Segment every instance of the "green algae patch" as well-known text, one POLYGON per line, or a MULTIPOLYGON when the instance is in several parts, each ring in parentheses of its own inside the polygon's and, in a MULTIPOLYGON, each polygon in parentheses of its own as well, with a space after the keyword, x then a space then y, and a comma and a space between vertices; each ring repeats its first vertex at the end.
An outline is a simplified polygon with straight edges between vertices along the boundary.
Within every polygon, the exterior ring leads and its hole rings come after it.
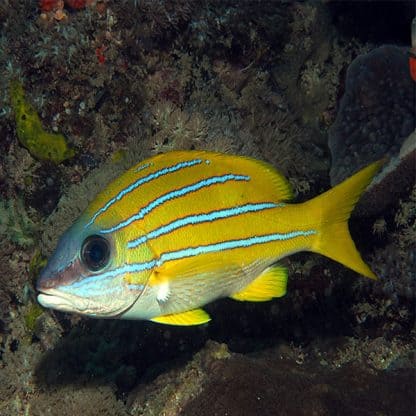
POLYGON ((126 158, 127 153, 124 149, 120 149, 116 151, 111 155, 111 162, 114 163, 118 163, 122 161, 122 160, 126 158))
POLYGON ((30 261, 29 268, 29 273, 30 275, 34 280, 37 279, 42 269, 46 266, 47 262, 47 258, 43 257, 39 249, 36 249, 35 253, 31 259, 30 261))
POLYGON ((10 93, 11 105, 14 111, 15 115, 17 136, 21 144, 28 149, 32 156, 40 160, 51 161, 57 164, 74 156, 75 152, 68 146, 66 138, 61 134, 50 133, 44 130, 40 119, 34 108, 25 98, 23 86, 19 81, 13 80, 10 84, 10 93))
POLYGON ((39 305, 35 304, 31 304, 27 309, 25 314, 24 315, 24 319, 26 327, 32 333, 35 329, 37 319, 42 315, 43 311, 43 310, 39 305))

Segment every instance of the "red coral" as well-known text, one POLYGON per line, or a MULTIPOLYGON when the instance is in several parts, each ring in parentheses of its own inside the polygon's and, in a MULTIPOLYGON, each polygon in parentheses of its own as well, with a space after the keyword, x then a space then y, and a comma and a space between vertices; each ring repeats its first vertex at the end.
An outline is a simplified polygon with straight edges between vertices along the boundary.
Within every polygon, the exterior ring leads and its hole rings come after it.
POLYGON ((40 10, 43 12, 48 12, 63 8, 63 6, 64 2, 66 6, 71 8, 74 9, 82 9, 89 5, 93 1, 89 0, 63 0, 65 1, 59 0, 40 0, 39 3, 40 10))
POLYGON ((65 4, 71 8, 74 9, 81 9, 86 7, 89 2, 87 1, 89 0, 65 0, 65 4))
POLYGON ((106 60, 106 58, 104 54, 104 52, 106 49, 107 48, 103 45, 99 47, 98 46, 95 50, 95 53, 100 64, 104 64, 106 60))
POLYGON ((48 12, 57 9, 59 6, 59 0, 40 0, 39 3, 40 10, 43 12, 48 12))

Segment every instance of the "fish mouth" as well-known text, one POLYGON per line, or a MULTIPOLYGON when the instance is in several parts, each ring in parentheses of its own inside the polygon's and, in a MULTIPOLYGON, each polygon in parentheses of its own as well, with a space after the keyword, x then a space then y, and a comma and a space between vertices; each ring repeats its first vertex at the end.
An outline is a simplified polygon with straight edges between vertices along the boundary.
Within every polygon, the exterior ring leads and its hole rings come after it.
POLYGON ((61 292, 55 289, 49 288, 51 289, 44 289, 38 294, 37 299, 40 305, 46 308, 50 308, 66 312, 72 312, 76 309, 73 301, 72 296, 61 292))
POLYGON ((49 308, 63 312, 76 313, 78 314, 96 318, 113 318, 117 317, 130 307, 130 303, 122 302, 118 304, 111 304, 107 306, 101 302, 96 302, 90 299, 82 298, 61 291, 53 288, 46 288, 44 289, 38 290, 37 301, 42 307, 49 308))

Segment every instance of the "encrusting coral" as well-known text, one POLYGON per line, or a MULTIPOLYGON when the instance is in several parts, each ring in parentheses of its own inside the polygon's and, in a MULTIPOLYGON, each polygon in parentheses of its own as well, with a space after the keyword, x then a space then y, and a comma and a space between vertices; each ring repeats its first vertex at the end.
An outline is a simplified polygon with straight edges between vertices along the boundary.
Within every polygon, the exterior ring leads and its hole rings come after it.
POLYGON ((42 160, 50 160, 55 163, 59 163, 66 159, 70 158, 74 156, 74 150, 69 147, 65 138, 62 134, 50 133, 44 130, 39 117, 32 105, 26 100, 22 84, 18 80, 13 80, 10 85, 10 97, 13 110, 15 114, 16 126, 16 133, 22 145, 26 147, 33 156, 42 160))
POLYGON ((407 52, 406 48, 389 45, 385 45, 357 57, 348 68, 345 85, 345 90, 335 122, 329 130, 329 146, 332 157, 332 163, 330 172, 332 185, 336 184, 367 164, 382 157, 397 155, 404 141, 416 127, 416 118, 414 98, 415 90, 415 85, 409 74, 407 52))
POLYGON ((386 162, 382 170, 369 187, 365 195, 360 202, 355 212, 359 215, 364 215, 368 216, 380 214, 388 208, 397 204, 398 198, 409 195, 415 182, 416 150, 416 130, 406 138, 401 146, 399 151, 392 155, 389 159, 385 158, 386 162))

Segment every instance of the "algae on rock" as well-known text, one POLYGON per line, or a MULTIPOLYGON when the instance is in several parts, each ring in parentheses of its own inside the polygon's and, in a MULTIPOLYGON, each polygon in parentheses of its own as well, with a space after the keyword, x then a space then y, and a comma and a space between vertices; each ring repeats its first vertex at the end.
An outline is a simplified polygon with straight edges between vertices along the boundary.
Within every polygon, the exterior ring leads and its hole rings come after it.
POLYGON ((11 104, 15 114, 17 136, 21 144, 26 147, 35 158, 42 160, 49 160, 57 164, 68 158, 74 157, 74 150, 69 147, 66 139, 62 134, 50 133, 44 130, 39 117, 32 105, 25 99, 25 95, 22 84, 16 80, 10 82, 10 96, 11 104))

